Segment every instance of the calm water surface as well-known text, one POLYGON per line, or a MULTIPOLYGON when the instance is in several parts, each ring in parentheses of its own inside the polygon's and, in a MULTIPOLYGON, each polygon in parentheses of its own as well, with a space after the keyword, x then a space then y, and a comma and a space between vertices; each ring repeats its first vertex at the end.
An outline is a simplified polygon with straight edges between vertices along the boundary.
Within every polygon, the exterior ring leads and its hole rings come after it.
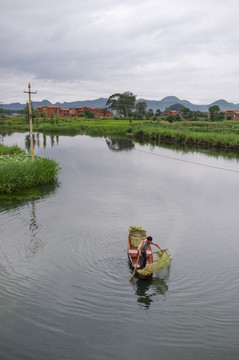
MULTIPOLYGON (((36 139, 35 154, 56 159, 62 168, 58 183, 21 193, 14 197, 0 198, 0 359, 55 359, 59 360, 85 359, 137 359, 194 360, 221 359, 235 360, 239 358, 239 311, 238 260, 239 256, 238 227, 239 187, 239 161, 192 152, 187 153, 156 147, 144 146, 127 141, 80 136, 70 137, 51 137, 40 134, 36 139), (133 283, 128 282, 132 274, 127 257, 127 239, 129 225, 141 224, 163 248, 168 248, 173 258, 171 267, 153 276, 151 280, 145 281, 135 278, 133 283)), ((23 148, 30 146, 25 134, 14 134, 3 138, 4 145, 17 144, 23 148)))

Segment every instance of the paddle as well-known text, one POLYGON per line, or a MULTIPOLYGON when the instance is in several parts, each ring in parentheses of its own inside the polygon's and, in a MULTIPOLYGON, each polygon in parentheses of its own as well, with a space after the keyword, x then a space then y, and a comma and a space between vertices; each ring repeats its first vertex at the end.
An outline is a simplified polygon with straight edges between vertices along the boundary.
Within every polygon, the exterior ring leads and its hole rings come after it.
POLYGON ((130 283, 133 279, 136 271, 137 266, 140 256, 139 254, 134 268, 134 270, 132 276, 130 280, 130 283))

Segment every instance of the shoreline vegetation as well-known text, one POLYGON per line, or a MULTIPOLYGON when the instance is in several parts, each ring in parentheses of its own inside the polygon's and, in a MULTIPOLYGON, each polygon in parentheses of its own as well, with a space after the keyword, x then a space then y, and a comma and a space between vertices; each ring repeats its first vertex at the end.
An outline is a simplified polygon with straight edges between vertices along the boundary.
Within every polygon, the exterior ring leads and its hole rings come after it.
POLYGON ((0 144, 0 193, 7 193, 7 194, 18 191, 23 189, 30 188, 43 184, 55 181, 59 170, 59 166, 54 160, 43 158, 39 156, 35 156, 33 163, 31 160, 31 155, 26 153, 21 149, 17 146, 8 147, 0 144))
MULTIPOLYGON (((144 120, 135 120, 118 117, 107 118, 60 118, 55 119, 39 118, 33 120, 33 131, 40 132, 47 134, 64 135, 68 135, 85 134, 93 136, 131 136, 134 140, 151 142, 155 144, 178 144, 182 145, 222 149, 239 151, 239 121, 225 120, 218 121, 202 120, 193 121, 187 120, 172 120, 168 121, 163 118, 144 120)), ((4 120, 0 121, 0 132, 29 131, 29 124, 24 117, 12 117, 4 120)))

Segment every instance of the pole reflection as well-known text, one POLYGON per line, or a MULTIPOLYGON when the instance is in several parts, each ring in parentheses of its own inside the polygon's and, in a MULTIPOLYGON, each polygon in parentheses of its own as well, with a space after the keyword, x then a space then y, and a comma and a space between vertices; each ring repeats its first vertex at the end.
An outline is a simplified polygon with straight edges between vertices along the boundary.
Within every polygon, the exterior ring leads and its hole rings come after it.
MULTIPOLYGON (((50 146, 53 147, 57 145, 59 145, 59 135, 48 135, 42 134, 42 144, 44 149, 46 149, 48 144, 47 145, 47 140, 50 140, 50 146)), ((41 146, 41 144, 40 133, 34 133, 33 136, 33 148, 35 149, 36 147, 40 148, 41 146)), ((28 135, 25 135, 25 149, 28 151, 26 152, 30 152, 30 134, 26 134, 28 135)))
POLYGON ((29 258, 35 255, 39 249, 43 247, 43 242, 40 238, 39 234, 40 226, 37 220, 37 214, 35 201, 31 201, 29 205, 30 212, 29 223, 30 240, 26 248, 26 257, 29 258))

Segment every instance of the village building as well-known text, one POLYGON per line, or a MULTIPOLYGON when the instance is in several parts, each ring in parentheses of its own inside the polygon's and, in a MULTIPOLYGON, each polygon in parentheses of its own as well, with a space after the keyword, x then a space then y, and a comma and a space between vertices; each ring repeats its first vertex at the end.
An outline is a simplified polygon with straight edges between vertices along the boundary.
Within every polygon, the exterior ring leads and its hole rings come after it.
POLYGON ((222 110, 221 112, 225 114, 225 120, 228 120, 239 121, 239 111, 237 110, 222 110))
POLYGON ((102 108, 94 108, 84 107, 66 108, 62 108, 59 106, 39 106, 37 109, 41 117, 44 111, 46 117, 56 116, 61 117, 76 117, 80 116, 80 113, 84 115, 87 110, 94 114, 95 117, 110 117, 113 115, 112 112, 106 110, 102 108))
POLYGON ((173 110, 169 110, 163 114, 163 117, 168 117, 170 115, 174 115, 175 116, 179 114, 177 111, 173 110))
POLYGON ((42 115, 43 111, 45 112, 45 116, 47 117, 51 117, 52 113, 53 114, 55 118, 55 116, 60 116, 60 108, 61 110, 60 106, 39 106, 37 109, 39 113, 40 117, 42 115))

